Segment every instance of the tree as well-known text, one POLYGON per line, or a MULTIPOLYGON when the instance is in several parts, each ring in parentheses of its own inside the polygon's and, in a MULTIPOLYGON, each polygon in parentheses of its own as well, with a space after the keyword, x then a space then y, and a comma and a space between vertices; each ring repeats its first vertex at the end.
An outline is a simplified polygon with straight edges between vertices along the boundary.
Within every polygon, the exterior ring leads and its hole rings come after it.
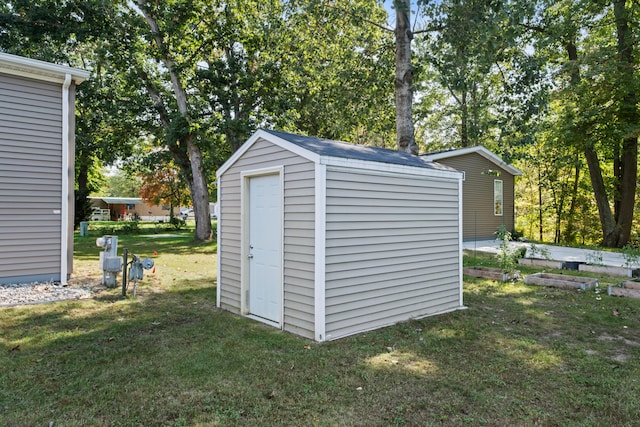
POLYGON ((395 91, 396 111, 396 129, 398 150, 414 154, 418 154, 418 147, 415 141, 413 118, 413 78, 411 44, 413 37, 413 33, 411 27, 410 16, 411 0, 394 0, 394 5, 396 12, 395 43, 396 45, 395 91))
POLYGON ((140 195, 144 200, 156 205, 166 205, 170 206, 170 217, 173 217, 173 208, 176 206, 185 206, 188 202, 188 191, 179 175, 179 171, 173 164, 167 164, 155 163, 151 169, 145 173, 138 174, 142 182, 140 189, 140 195))
POLYGON ((206 18, 211 34, 205 35, 207 48, 200 53, 201 61, 195 75, 194 84, 202 98, 202 114, 206 119, 206 126, 213 132, 224 137, 222 144, 215 144, 210 148, 225 154, 224 158, 236 151, 259 126, 269 122, 270 113, 279 102, 278 90, 282 85, 282 56, 280 52, 285 31, 282 17, 284 8, 276 1, 247 1, 233 3, 226 3, 208 14, 206 18))
POLYGON ((208 11, 202 2, 178 1, 148 2, 144 0, 136 0, 135 6, 128 2, 124 4, 125 10, 120 11, 121 25, 120 32, 110 35, 111 53, 121 55, 117 63, 129 73, 131 81, 138 82, 145 90, 163 134, 161 140, 168 149, 189 186, 196 222, 195 239, 201 241, 210 239, 212 234, 209 207, 208 185, 204 169, 199 128, 198 105, 190 104, 187 84, 197 65, 199 50, 203 48, 200 31, 204 25, 199 13, 208 11))
POLYGON ((117 169, 107 173, 105 178, 103 187, 93 193, 98 196, 111 197, 140 197, 140 193, 141 181, 136 175, 122 169, 117 169))
POLYGON ((522 13, 515 4, 508 4, 491 0, 447 0, 435 3, 423 12, 429 21, 429 36, 417 42, 417 51, 420 60, 430 73, 430 81, 419 95, 420 103, 431 103, 433 90, 442 100, 436 108, 419 108, 420 112, 429 114, 419 119, 426 125, 431 119, 428 115, 438 115, 440 119, 432 124, 437 134, 443 127, 452 128, 451 122, 457 123, 455 129, 446 132, 447 141, 441 141, 451 146, 464 147, 478 145, 488 145, 499 152, 503 151, 496 141, 506 138, 512 143, 517 143, 531 116, 540 111, 539 98, 542 93, 540 66, 527 52, 527 42, 522 35, 523 30, 516 25, 522 13), (441 92, 447 93, 448 97, 442 97, 441 92))
POLYGON ((285 4, 285 13, 287 17, 276 54, 280 59, 281 83, 268 108, 272 123, 285 130, 359 143, 383 145, 390 139, 394 138, 393 73, 393 40, 389 31, 371 23, 386 20, 387 13, 373 0, 351 0, 344 2, 301 2, 285 4))
POLYGON ((571 136, 569 142, 577 144, 583 152, 587 165, 602 229, 602 242, 604 246, 621 247, 627 243, 631 233, 635 202, 638 153, 638 134, 640 130, 639 91, 640 76, 634 66, 637 54, 634 42, 635 36, 632 18, 637 5, 620 0, 605 4, 600 4, 566 1, 545 7, 544 25, 530 25, 544 36, 546 45, 561 48, 565 56, 563 67, 557 72, 567 111, 571 112, 571 136), (612 170, 608 178, 607 170, 612 170))

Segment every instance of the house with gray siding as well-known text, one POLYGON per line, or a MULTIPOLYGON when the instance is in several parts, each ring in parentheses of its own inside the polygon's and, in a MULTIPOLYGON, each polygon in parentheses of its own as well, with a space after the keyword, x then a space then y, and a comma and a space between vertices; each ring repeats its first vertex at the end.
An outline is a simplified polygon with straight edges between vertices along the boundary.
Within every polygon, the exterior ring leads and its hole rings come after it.
POLYGON ((462 173, 450 167, 410 154, 269 130, 258 130, 218 171, 218 260, 217 305, 224 309, 320 342, 339 338, 411 319, 444 313, 462 308, 462 173))
POLYGON ((65 283, 73 268, 74 152, 75 86, 88 78, 89 74, 81 70, 7 54, 0 52, 0 283, 20 283, 50 280, 65 283))
POLYGON ((494 153, 482 146, 462 148, 423 155, 427 159, 452 167, 464 173, 463 194, 463 237, 465 241, 492 239, 496 238, 495 233, 502 224, 508 231, 512 231, 515 226, 514 194, 515 182, 515 177, 522 175, 522 171, 507 163, 494 153))

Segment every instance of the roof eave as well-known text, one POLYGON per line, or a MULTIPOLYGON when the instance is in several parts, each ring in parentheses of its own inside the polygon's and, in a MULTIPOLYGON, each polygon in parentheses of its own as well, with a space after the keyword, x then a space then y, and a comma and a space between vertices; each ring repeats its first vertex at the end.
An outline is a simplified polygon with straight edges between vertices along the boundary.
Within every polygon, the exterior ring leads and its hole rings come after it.
POLYGON ((328 166, 341 167, 346 167, 356 169, 369 170, 379 172, 393 173, 395 174, 399 173, 403 174, 452 179, 463 179, 463 172, 452 169, 446 170, 408 165, 403 165, 392 163, 378 162, 356 159, 352 159, 343 157, 325 156, 320 156, 320 163, 328 166))
POLYGON ((220 167, 216 173, 218 181, 222 175, 237 162, 238 159, 258 141, 263 139, 293 152, 315 163, 319 163, 319 156, 312 152, 296 145, 262 129, 258 129, 254 134, 250 136, 248 140, 225 162, 220 167))
POLYGON ((79 84, 88 79, 91 74, 84 70, 19 56, 0 52, 0 72, 8 74, 40 80, 59 83, 64 83, 65 77, 70 75, 75 84, 79 84))
POLYGON ((470 147, 433 154, 425 154, 424 156, 429 159, 436 161, 453 157, 456 157, 472 153, 476 153, 504 169, 514 176, 522 176, 523 172, 513 166, 508 164, 495 154, 482 146, 473 146, 475 147, 470 147))

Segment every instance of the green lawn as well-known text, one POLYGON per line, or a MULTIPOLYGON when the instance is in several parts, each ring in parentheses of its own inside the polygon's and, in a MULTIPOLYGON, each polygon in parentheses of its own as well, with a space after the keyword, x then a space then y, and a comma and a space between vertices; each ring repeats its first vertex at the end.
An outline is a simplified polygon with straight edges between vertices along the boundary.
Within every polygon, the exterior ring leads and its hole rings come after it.
MULTIPOLYGON (((597 294, 470 279, 465 281, 465 310, 401 324, 333 342, 317 344, 215 309, 215 244, 196 244, 186 232, 165 238, 150 235, 120 236, 120 246, 156 260, 156 273, 148 275, 138 286, 138 298, 121 298, 119 289, 105 290, 90 300, 0 309, 0 426, 26 425, 87 426, 290 425, 294 426, 481 425, 638 425, 640 418, 640 301, 597 294)), ((91 281, 99 251, 94 236, 76 239, 77 265, 91 281)))

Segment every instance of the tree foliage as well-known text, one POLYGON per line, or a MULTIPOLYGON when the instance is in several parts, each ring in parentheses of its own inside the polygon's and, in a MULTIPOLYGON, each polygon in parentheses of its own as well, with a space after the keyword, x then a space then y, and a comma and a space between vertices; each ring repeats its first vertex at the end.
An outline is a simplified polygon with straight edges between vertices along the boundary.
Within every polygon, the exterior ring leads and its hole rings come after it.
POLYGON ((285 3, 286 26, 279 52, 282 82, 275 95, 278 103, 271 106, 270 113, 276 126, 286 130, 353 142, 382 145, 395 137, 394 128, 395 119, 393 105, 394 84, 393 79, 394 55, 392 33, 372 24, 386 21, 386 12, 373 0, 350 0, 341 2, 330 1, 285 3))
POLYGON ((545 5, 538 22, 529 26, 539 33, 540 46, 549 59, 557 64, 553 69, 557 89, 554 94, 563 125, 563 143, 574 145, 581 151, 588 168, 591 185, 600 221, 603 245, 621 247, 630 240, 635 204, 638 153, 638 138, 640 119, 638 87, 640 79, 635 63, 638 55, 635 45, 635 30, 639 6, 633 2, 615 1, 608 3, 597 3, 568 0, 545 5))
POLYGON ((593 241, 593 234, 584 231, 596 213, 602 232, 600 242, 607 246, 623 246, 631 236, 636 191, 639 112, 637 55, 637 30, 639 6, 637 2, 623 1, 594 2, 581 0, 496 2, 489 0, 444 0, 427 9, 433 31, 420 47, 422 56, 435 77, 424 87, 435 95, 423 92, 420 125, 434 127, 436 132, 420 131, 427 134, 444 136, 435 144, 444 147, 483 144, 507 158, 520 162, 531 176, 524 179, 533 184, 527 191, 532 192, 526 214, 536 235, 560 242, 593 241))
POLYGON ((188 190, 185 185, 184 181, 180 179, 179 170, 174 166, 168 165, 156 164, 155 168, 147 173, 141 173, 138 175, 142 181, 139 193, 142 199, 149 202, 154 205, 166 205, 171 207, 169 215, 173 216, 173 207, 188 205, 188 190))
POLYGON ((130 167, 146 176, 148 196, 169 193, 177 178, 189 191, 197 217, 196 239, 207 239, 211 234, 208 206, 216 170, 259 126, 388 147, 395 138, 399 149, 415 152, 417 148, 442 149, 482 144, 526 171, 517 197, 520 222, 532 237, 560 242, 592 243, 621 246, 632 237, 637 173, 637 143, 640 126, 640 83, 637 42, 640 6, 636 1, 543 0, 506 2, 491 0, 394 1, 395 28, 390 30, 384 3, 374 0, 235 1, 201 0, 14 0, 0 4, 0 50, 88 69, 92 78, 78 87, 76 172, 79 195, 100 186, 98 172, 104 165, 125 158, 138 162, 130 167), (410 127, 401 124, 396 115, 414 118, 410 127), (592 229, 596 223, 600 231, 598 239, 592 229))

